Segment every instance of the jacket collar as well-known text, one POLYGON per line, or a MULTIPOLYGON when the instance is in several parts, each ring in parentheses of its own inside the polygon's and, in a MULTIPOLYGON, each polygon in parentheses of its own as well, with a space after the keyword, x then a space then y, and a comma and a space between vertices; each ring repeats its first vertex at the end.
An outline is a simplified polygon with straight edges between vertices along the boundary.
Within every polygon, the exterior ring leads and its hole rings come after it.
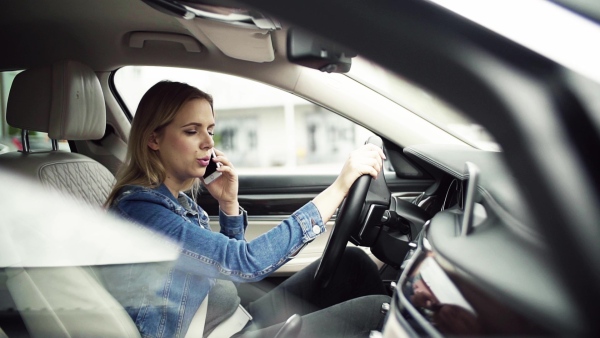
POLYGON ((180 191, 176 199, 166 185, 163 183, 153 190, 159 193, 166 196, 175 203, 183 208, 187 212, 195 216, 197 213, 192 204, 190 203, 191 201, 188 196, 181 192, 180 191))

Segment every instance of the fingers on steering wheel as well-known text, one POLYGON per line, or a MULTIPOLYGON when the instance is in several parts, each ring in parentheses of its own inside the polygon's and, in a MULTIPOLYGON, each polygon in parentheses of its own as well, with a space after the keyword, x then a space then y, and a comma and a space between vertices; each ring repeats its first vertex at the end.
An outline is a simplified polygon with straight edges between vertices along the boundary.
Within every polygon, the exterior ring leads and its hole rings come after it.
POLYGON ((381 170, 382 165, 380 159, 376 159, 374 165, 371 167, 370 174, 374 179, 377 179, 378 175, 381 170))
POLYGON ((378 174, 381 170, 383 164, 381 154, 381 149, 377 147, 376 148, 380 151, 376 152, 371 152, 371 156, 366 159, 367 161, 365 164, 369 166, 368 171, 367 173, 371 175, 373 178, 377 178, 378 174))

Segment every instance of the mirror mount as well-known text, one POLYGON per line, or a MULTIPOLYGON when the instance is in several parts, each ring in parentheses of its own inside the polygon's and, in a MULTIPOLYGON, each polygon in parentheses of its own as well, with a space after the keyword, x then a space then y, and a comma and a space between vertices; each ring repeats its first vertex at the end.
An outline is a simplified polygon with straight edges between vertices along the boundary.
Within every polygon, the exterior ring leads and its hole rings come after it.
POLYGON ((357 54, 342 47, 334 43, 316 37, 305 31, 297 29, 291 28, 288 30, 287 43, 287 56, 289 61, 296 64, 307 67, 330 73, 345 73, 349 71, 351 67, 351 59, 357 55, 357 54))

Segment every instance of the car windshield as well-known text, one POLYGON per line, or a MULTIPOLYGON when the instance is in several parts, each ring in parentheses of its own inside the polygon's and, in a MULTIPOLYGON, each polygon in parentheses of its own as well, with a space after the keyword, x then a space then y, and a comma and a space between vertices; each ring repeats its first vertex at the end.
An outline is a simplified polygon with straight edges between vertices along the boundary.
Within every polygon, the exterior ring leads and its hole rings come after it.
POLYGON ((351 69, 347 76, 380 93, 417 115, 465 142, 477 148, 486 150, 499 151, 500 147, 485 128, 470 119, 459 111, 407 80, 360 56, 353 59, 351 69))

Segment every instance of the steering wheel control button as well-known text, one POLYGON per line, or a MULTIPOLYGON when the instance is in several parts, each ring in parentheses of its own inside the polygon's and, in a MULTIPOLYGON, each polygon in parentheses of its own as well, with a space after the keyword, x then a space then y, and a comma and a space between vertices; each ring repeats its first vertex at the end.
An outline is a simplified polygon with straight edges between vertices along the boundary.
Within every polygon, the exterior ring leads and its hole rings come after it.
POLYGON ((319 234, 321 233, 321 229, 318 225, 314 225, 312 229, 312 230, 315 234, 319 234))

